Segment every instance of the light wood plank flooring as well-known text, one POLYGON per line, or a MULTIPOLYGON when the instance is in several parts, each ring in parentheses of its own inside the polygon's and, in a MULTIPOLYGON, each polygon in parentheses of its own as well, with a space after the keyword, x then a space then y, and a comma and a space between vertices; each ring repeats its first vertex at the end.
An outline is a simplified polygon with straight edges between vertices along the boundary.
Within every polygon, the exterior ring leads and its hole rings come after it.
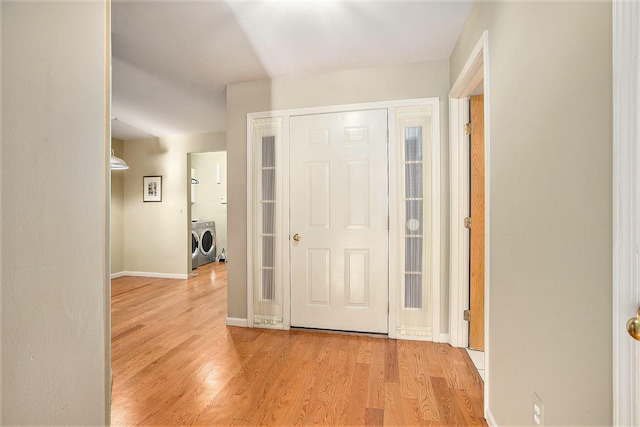
POLYGON ((473 425, 486 426, 482 412, 482 381, 465 351, 448 345, 330 333, 239 328, 226 326, 226 264, 213 263, 196 269, 198 276, 183 280, 124 277, 112 280, 112 351, 113 385, 112 423, 116 426, 133 425, 218 425, 222 426, 287 425, 333 425, 337 426, 384 425, 473 425))

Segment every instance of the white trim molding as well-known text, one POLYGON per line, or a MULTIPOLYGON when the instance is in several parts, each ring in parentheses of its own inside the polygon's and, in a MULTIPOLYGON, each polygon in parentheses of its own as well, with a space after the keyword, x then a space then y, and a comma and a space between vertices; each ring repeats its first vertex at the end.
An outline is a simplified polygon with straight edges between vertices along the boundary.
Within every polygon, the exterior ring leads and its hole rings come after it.
POLYGON ((480 37, 451 89, 449 98, 450 114, 450 273, 450 337, 452 346, 468 347, 468 324, 464 321, 463 312, 469 308, 469 233, 464 227, 463 219, 469 214, 469 149, 468 138, 464 133, 463 126, 469 121, 468 112, 469 96, 482 84, 484 96, 485 188, 485 305, 485 327, 484 339, 485 355, 484 406, 485 418, 489 412, 490 355, 489 348, 490 306, 490 175, 490 105, 489 50, 489 33, 485 30, 480 37))
POLYGON ((638 128, 640 113, 640 67, 639 63, 640 47, 640 4, 633 1, 614 0, 613 5, 613 149, 614 154, 613 199, 613 380, 613 419, 616 426, 640 425, 640 408, 637 403, 640 398, 640 344, 629 337, 626 331, 626 321, 635 315, 640 301, 640 281, 638 265, 638 246, 640 242, 640 170, 640 134, 638 128))
POLYGON ((450 322, 450 342, 453 346, 466 348, 468 344, 469 323, 463 320, 463 311, 469 308, 469 254, 470 234, 463 224, 464 218, 470 214, 469 191, 469 136, 464 134, 464 127, 459 124, 469 123, 469 97, 459 99, 450 99, 450 205, 450 306, 449 310, 450 322))
POLYGON ((488 426, 493 427, 498 427, 498 423, 496 422, 494 417, 490 410, 486 410, 486 413, 485 418, 487 422, 488 426))
POLYGON ((248 327, 249 325, 248 319, 244 318, 235 318, 227 317, 226 320, 226 325, 228 326, 243 327, 248 327))
POLYGON ((485 72, 485 49, 488 38, 488 31, 484 31, 468 58, 458 77, 452 86, 450 93, 450 97, 455 98, 462 98, 470 96, 483 81, 485 72))
POLYGON ((191 276, 188 274, 180 274, 164 273, 148 272, 128 271, 124 271, 116 274, 120 275, 117 277, 128 276, 141 277, 158 278, 167 279, 186 280, 191 276))

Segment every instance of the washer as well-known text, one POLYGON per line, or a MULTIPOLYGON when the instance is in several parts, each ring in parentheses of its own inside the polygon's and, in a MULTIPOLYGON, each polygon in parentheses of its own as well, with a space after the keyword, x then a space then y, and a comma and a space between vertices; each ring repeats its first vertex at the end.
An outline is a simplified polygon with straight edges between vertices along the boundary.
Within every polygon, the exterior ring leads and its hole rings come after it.
POLYGON ((199 266, 210 263, 216 260, 216 242, 215 221, 207 221, 202 223, 202 230, 200 233, 200 243, 199 266))
POLYGON ((199 265, 200 259, 200 234, 203 228, 201 223, 196 222, 192 222, 191 245, 192 269, 196 269, 199 265))
POLYGON ((199 236, 197 232, 192 229, 191 236, 191 247, 192 265, 192 269, 196 269, 199 265, 199 259, 200 245, 199 236))

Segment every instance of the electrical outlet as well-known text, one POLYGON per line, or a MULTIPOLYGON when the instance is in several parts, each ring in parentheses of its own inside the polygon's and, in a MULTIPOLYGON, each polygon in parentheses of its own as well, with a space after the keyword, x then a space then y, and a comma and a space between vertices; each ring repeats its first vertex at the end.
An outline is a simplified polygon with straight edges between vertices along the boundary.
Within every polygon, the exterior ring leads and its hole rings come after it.
POLYGON ((544 404, 542 400, 538 394, 534 392, 533 397, 533 420, 535 426, 544 426, 544 404))

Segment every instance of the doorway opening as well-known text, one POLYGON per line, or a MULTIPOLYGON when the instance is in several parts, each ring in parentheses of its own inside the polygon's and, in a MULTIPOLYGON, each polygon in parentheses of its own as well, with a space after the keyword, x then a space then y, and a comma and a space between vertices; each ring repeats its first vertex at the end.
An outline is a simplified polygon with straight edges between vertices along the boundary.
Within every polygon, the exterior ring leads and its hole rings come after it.
POLYGON ((189 172, 188 184, 190 188, 187 199, 189 218, 191 223, 189 253, 190 263, 192 274, 197 274, 197 268, 212 262, 227 262, 227 184, 226 180, 227 160, 226 150, 217 152, 188 153, 187 168, 189 172))
POLYGON ((450 110, 450 186, 451 190, 450 221, 450 330, 451 344, 458 347, 481 347, 485 352, 477 355, 484 375, 485 415, 489 404, 488 399, 490 365, 489 360, 489 270, 489 250, 490 184, 489 94, 488 32, 484 31, 468 58, 450 92, 449 102, 450 110), (483 118, 478 120, 483 126, 475 126, 479 134, 472 138, 473 122, 470 129, 467 125, 471 122, 471 96, 483 93, 483 118), (474 219, 472 182, 475 173, 476 188, 481 189, 484 211, 476 210, 474 219), (480 140, 485 144, 476 151, 476 166, 484 166, 483 173, 473 172, 469 165, 473 165, 471 139, 480 140), (474 251, 472 238, 474 227, 478 247, 474 251), (475 312, 475 322, 471 329, 472 312, 475 312), (484 156, 483 162, 477 158, 478 153, 484 156), (473 339, 469 333, 474 332, 473 339))
POLYGON ((303 303, 320 306, 330 297, 349 300, 354 309, 365 309, 375 295, 384 325, 374 331, 387 330, 390 338, 436 341, 443 341, 440 329, 440 167, 439 100, 435 98, 417 99, 252 113, 248 115, 248 155, 247 168, 250 198, 248 202, 248 262, 248 326, 282 329, 298 326, 371 331, 368 327, 310 325, 293 323, 295 291, 292 287, 299 263, 305 269, 300 277, 313 279, 314 285, 302 297, 303 303), (307 144, 306 155, 312 145, 328 146, 344 137, 349 141, 350 149, 364 149, 374 132, 364 118, 375 111, 382 113, 384 126, 380 132, 382 166, 370 167, 372 159, 362 156, 337 163, 349 171, 340 183, 346 199, 327 203, 335 190, 326 184, 337 171, 320 153, 304 161, 305 169, 296 171, 295 144, 307 144), (332 254, 334 241, 312 248, 304 248, 296 266, 296 251, 315 228, 327 229, 334 224, 342 224, 341 236, 355 236, 359 230, 372 229, 375 221, 388 237, 388 244, 371 242, 363 246, 350 242, 342 246, 341 254, 332 254), (343 117, 346 123, 353 113, 357 119, 332 136, 328 126, 313 125, 294 140, 296 120, 312 116, 343 117), (388 181, 388 215, 373 219, 372 198, 385 196, 388 181), (388 246, 386 259, 380 261, 372 256, 374 248, 388 246), (371 266, 376 263, 388 264, 388 273, 372 273, 371 266), (385 281, 389 291, 368 288, 370 281, 385 281), (304 203, 314 205, 299 214, 294 209, 304 203), (331 259, 335 256, 342 260, 335 269, 331 267, 331 259), (382 184, 371 185, 371 178, 382 179, 382 184), (335 283, 350 283, 354 286, 333 287, 335 283), (296 189, 296 185, 305 182, 305 190, 296 189), (304 196, 295 202, 301 192, 304 196))

